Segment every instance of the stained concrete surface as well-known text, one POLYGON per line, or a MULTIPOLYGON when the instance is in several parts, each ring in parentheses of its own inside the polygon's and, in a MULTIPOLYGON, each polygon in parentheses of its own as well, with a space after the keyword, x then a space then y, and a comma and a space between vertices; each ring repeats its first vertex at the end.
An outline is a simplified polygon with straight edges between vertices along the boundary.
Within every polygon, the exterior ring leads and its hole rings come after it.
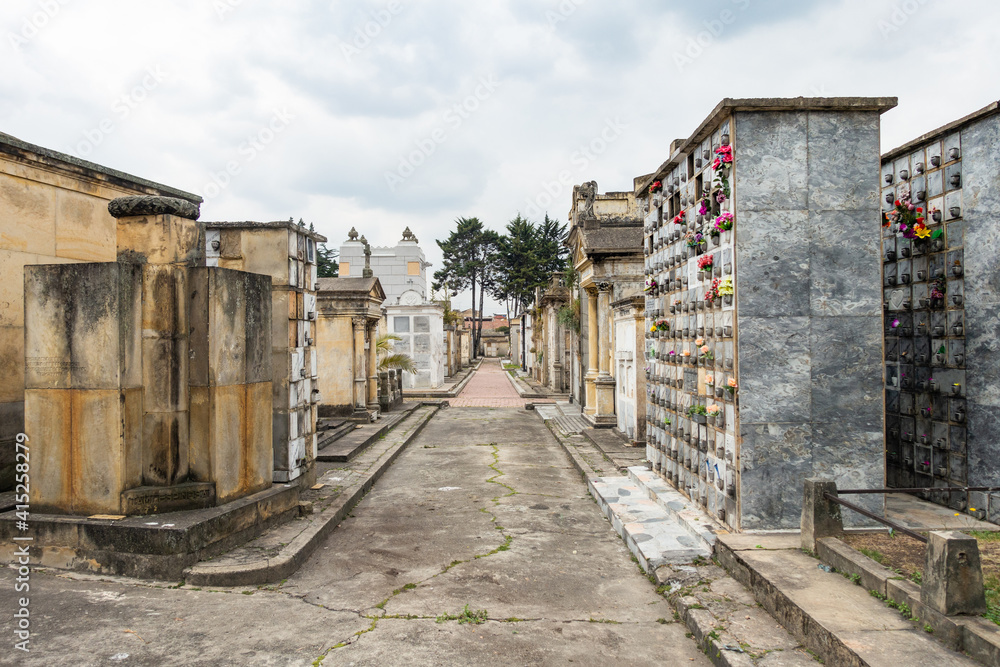
MULTIPOLYGON (((104 581, 39 572, 31 574, 32 652, 24 656, 0 652, 0 663, 35 665, 436 665, 709 665, 674 617, 669 604, 642 575, 588 493, 582 479, 539 419, 524 410, 472 408, 445 410, 434 418, 353 512, 294 576, 276 586, 218 591, 159 588, 119 579, 104 581), (485 623, 460 623, 465 610, 485 613, 485 623)), ((13 610, 13 570, 0 572, 0 606, 13 610)), ((0 618, 0 635, 12 636, 11 616, 0 618)))

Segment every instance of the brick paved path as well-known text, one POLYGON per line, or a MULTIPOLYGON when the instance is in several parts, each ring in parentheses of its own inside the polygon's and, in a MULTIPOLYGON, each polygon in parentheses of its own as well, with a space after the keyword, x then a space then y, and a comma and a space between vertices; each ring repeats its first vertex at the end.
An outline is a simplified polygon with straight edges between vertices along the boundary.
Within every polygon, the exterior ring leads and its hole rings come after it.
POLYGON ((456 398, 449 401, 452 407, 480 407, 513 408, 523 407, 525 400, 520 398, 497 359, 485 359, 467 385, 456 398))

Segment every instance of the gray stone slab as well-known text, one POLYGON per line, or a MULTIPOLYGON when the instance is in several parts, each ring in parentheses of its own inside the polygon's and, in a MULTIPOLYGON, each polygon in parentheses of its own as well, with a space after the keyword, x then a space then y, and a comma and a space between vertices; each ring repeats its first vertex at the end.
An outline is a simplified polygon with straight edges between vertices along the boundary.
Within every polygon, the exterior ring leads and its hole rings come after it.
POLYGON ((879 113, 875 112, 825 112, 813 111, 808 113, 808 152, 809 174, 808 181, 810 210, 852 210, 867 209, 877 213, 879 194, 878 175, 880 167, 879 113))
POLYGON ((808 209, 807 149, 807 112, 737 112, 735 116, 736 139, 739 153, 734 175, 741 210, 751 211, 800 210, 808 209))
POLYGON ((748 317, 741 320, 739 339, 740 415, 742 420, 749 423, 778 422, 789 423, 808 422, 812 419, 811 372, 811 340, 810 319, 806 317, 748 317))
POLYGON ((810 292, 806 287, 810 284, 810 239, 813 233, 806 210, 787 210, 743 211, 742 205, 739 214, 739 233, 736 239, 736 253, 739 270, 739 314, 741 319, 748 317, 776 317, 809 316, 811 307, 810 292))
POLYGON ((809 241, 810 287, 810 311, 813 316, 867 316, 877 320, 881 318, 882 299, 879 246, 866 240, 878 236, 880 227, 880 213, 875 209, 809 211, 809 226, 812 231, 809 241))
POLYGON ((812 319, 810 334, 811 364, 811 417, 817 422, 832 422, 881 434, 882 425, 882 388, 881 319, 873 317, 817 317, 812 319))
POLYGON ((802 480, 813 475, 812 443, 813 431, 811 424, 758 424, 743 422, 741 426, 742 445, 741 456, 743 469, 740 478, 742 509, 742 528, 746 530, 763 529, 794 529, 799 527, 801 516, 802 480))

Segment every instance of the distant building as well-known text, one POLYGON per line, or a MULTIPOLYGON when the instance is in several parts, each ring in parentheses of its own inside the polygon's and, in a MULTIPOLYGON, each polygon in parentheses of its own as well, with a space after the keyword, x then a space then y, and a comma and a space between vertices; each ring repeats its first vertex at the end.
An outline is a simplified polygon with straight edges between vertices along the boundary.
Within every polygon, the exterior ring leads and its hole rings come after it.
MULTIPOLYGON (((401 241, 394 247, 379 247, 371 246, 370 267, 374 275, 378 277, 386 295, 385 305, 417 305, 429 300, 430 294, 428 290, 426 270, 431 266, 418 244, 418 240, 409 228, 405 228, 401 241)), ((347 241, 340 247, 340 258, 339 277, 363 277, 365 265, 365 242, 363 237, 359 238, 357 231, 352 228, 347 241)))
POLYGON ((372 247, 353 227, 348 238, 340 248, 340 277, 348 278, 377 277, 385 293, 384 312, 387 324, 387 332, 402 338, 394 343, 394 351, 410 355, 418 369, 416 374, 404 373, 403 389, 435 388, 444 384, 447 348, 444 333, 444 309, 442 305, 431 301, 428 289, 426 271, 431 266, 418 244, 418 240, 408 227, 404 230, 402 238, 395 247, 372 247))

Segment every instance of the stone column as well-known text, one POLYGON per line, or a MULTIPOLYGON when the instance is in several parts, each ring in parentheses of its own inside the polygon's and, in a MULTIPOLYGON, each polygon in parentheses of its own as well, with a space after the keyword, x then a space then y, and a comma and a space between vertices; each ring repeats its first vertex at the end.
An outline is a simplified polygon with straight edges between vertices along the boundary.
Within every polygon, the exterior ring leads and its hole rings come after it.
POLYGON ((599 341, 599 375, 603 378, 610 377, 611 341, 611 318, 610 299, 612 287, 611 283, 598 283, 598 312, 600 336, 599 341))
POLYGON ((367 401, 369 410, 378 411, 379 407, 378 388, 378 369, 377 350, 378 328, 378 320, 370 320, 368 329, 369 331, 369 348, 367 369, 368 373, 367 401))
POLYGON ((592 416, 596 414, 597 397, 595 383, 598 373, 598 359, 599 349, 598 340, 599 336, 598 313, 598 292, 596 286, 590 285, 585 288, 588 299, 588 329, 587 333, 588 345, 588 369, 585 378, 585 401, 584 414, 592 416))
POLYGON ((598 335, 591 347, 598 344, 598 375, 594 381, 596 401, 595 408, 591 421, 595 427, 611 428, 617 425, 617 420, 615 410, 615 393, 616 381, 610 372, 610 364, 613 351, 610 332, 611 327, 610 308, 612 284, 608 282, 603 282, 598 284, 597 312, 591 317, 598 319, 598 335))
POLYGON ((551 337, 550 333, 551 319, 551 306, 542 306, 542 341, 541 348, 543 352, 543 358, 541 366, 541 374, 540 383, 544 386, 551 387, 551 374, 550 370, 552 362, 551 353, 551 337))
POLYGON ((558 312, 553 305, 553 322, 552 326, 553 336, 552 346, 553 362, 553 374, 552 389, 557 392, 563 392, 563 387, 564 370, 562 349, 563 335, 563 331, 558 319, 558 312))
POLYGON ((354 412, 356 417, 361 413, 367 414, 367 398, 365 385, 367 381, 365 369, 365 351, 364 346, 367 317, 352 317, 354 340, 354 358, 353 363, 355 383, 354 392, 354 412))

